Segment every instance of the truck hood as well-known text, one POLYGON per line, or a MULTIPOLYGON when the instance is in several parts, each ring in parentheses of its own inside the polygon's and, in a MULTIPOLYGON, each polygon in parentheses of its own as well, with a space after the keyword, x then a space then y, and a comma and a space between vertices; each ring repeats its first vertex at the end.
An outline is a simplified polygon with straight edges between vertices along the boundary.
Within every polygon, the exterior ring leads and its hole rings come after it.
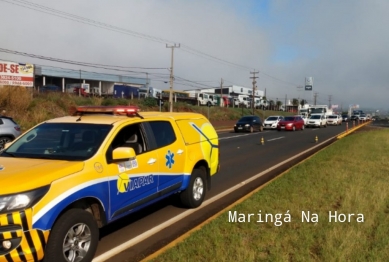
POLYGON ((26 191, 50 184, 56 180, 83 170, 84 166, 84 162, 80 161, 75 162, 73 161, 53 160, 39 159, 33 159, 0 157, 0 195, 4 195, 26 191))

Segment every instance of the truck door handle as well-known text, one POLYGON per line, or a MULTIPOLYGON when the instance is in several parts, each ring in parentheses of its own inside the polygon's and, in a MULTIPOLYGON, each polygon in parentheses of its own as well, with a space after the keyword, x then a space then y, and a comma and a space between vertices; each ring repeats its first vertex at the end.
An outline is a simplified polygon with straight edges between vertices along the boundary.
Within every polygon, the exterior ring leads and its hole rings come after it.
POLYGON ((184 151, 180 149, 177 151, 178 156, 179 155, 181 155, 184 151))
POLYGON ((150 161, 146 162, 151 165, 155 163, 156 161, 156 159, 152 158, 148 160, 150 161))

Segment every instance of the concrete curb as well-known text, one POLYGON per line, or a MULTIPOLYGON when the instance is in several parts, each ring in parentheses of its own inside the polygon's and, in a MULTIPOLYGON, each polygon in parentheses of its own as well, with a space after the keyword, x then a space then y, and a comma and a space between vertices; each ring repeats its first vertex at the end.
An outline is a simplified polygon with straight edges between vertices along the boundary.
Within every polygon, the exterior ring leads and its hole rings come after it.
POLYGON ((341 139, 352 133, 360 128, 361 128, 371 123, 371 121, 367 121, 367 122, 361 124, 357 126, 352 128, 347 131, 342 132, 341 134, 337 136, 337 139, 341 139))

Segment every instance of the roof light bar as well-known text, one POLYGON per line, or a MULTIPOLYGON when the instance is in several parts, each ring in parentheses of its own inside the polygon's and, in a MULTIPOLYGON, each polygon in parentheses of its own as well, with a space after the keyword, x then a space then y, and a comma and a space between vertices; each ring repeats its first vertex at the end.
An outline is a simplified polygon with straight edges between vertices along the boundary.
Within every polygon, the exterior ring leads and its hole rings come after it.
POLYGON ((79 106, 75 108, 76 110, 75 114, 94 113, 109 113, 121 115, 137 115, 137 114, 140 110, 141 109, 137 106, 79 106))

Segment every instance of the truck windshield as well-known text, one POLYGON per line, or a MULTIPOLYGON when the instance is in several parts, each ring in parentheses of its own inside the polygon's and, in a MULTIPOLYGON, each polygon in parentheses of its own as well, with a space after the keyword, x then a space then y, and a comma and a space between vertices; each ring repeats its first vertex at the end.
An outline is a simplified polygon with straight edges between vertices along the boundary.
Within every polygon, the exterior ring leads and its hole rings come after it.
POLYGON ((324 113, 327 111, 323 108, 312 108, 311 110, 311 114, 318 113, 324 113))
POLYGON ((93 156, 97 151, 111 129, 113 125, 101 124, 62 123, 43 123, 22 136, 9 147, 1 153, 1 157, 13 157, 32 158, 43 159, 66 160, 72 160, 83 161, 93 156))

